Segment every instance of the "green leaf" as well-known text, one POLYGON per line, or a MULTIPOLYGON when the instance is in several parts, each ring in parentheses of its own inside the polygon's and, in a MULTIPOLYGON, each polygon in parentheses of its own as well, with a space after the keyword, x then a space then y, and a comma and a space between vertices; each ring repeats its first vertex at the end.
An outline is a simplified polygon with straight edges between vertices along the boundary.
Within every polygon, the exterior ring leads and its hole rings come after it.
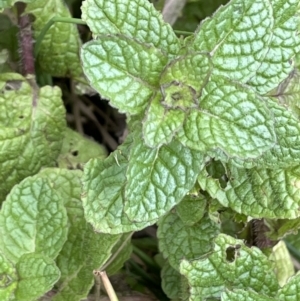
POLYGON ((58 167, 63 168, 75 169, 82 168, 83 164, 87 162, 89 159, 97 157, 105 159, 107 153, 104 147, 92 140, 87 138, 72 130, 67 128, 63 142, 62 149, 58 158, 57 159, 57 163, 58 167))
POLYGON ((180 273, 187 277, 190 287, 191 298, 188 300, 193 301, 205 299, 211 297, 218 298, 226 288, 231 289, 237 288, 242 289, 251 290, 255 292, 264 294, 271 297, 275 295, 278 288, 278 284, 275 276, 272 270, 271 264, 262 252, 256 247, 249 248, 245 246, 242 240, 237 240, 221 233, 215 240, 214 250, 208 254, 199 259, 190 261, 186 260, 182 261, 180 267, 180 273))
POLYGON ((242 0, 233 0, 227 5, 219 9, 212 18, 206 19, 197 30, 191 46, 197 51, 201 51, 210 52, 214 67, 215 74, 223 75, 244 83, 248 83, 256 88, 256 90, 263 94, 271 90, 277 86, 279 82, 286 78, 293 67, 289 60, 293 58, 298 48, 300 40, 296 33, 299 25, 299 17, 297 13, 298 0, 286 1, 277 0, 273 2, 254 0, 246 2, 242 0))
POLYGON ((195 196, 189 193, 176 207, 176 212, 180 218, 183 223, 187 226, 192 226, 196 223, 200 221, 203 217, 206 211, 207 202, 207 198, 205 196, 201 195, 195 195, 195 196))
POLYGON ((178 137, 183 144, 191 148, 201 151, 206 151, 220 149, 229 157, 237 157, 242 159, 249 158, 256 158, 269 149, 274 145, 275 141, 274 125, 273 118, 265 102, 251 90, 237 83, 230 81, 223 77, 217 76, 212 76, 210 80, 203 89, 201 98, 199 100, 199 110, 193 109, 187 116, 182 130, 178 132, 178 137))
POLYGON ((85 44, 82 48, 81 55, 84 71, 92 87, 96 89, 103 97, 110 99, 111 105, 117 108, 122 112, 130 114, 137 114, 142 112, 145 108, 154 92, 158 89, 159 76, 167 62, 167 57, 163 55, 161 51, 151 46, 142 44, 134 40, 124 36, 100 36, 99 40, 92 41, 85 44))
POLYGON ((290 278, 288 282, 284 287, 279 290, 278 295, 278 299, 281 301, 291 301, 298 300, 300 297, 300 272, 298 272, 294 277, 290 278))
MULTIPOLYGON (((81 44, 78 32, 75 25, 69 23, 55 22, 47 32, 41 44, 38 59, 38 63, 43 71, 54 76, 61 77, 70 76, 74 77, 82 75, 82 70, 80 62, 79 49, 81 44)), ((37 39, 46 24, 54 17, 60 17, 71 18, 71 15, 67 7, 63 1, 59 0, 35 0, 26 6, 26 13, 32 14, 36 17, 33 26, 35 39, 37 39)))
POLYGON ((269 298, 271 297, 261 294, 259 294, 255 292, 248 290, 236 289, 232 290, 228 290, 226 289, 221 295, 221 301, 274 301, 274 298, 269 298))
POLYGON ((213 239, 219 234, 219 226, 210 220, 208 216, 203 217, 200 222, 197 223, 192 226, 185 225, 177 215, 171 212, 160 219, 158 225, 159 225, 157 234, 159 241, 159 248, 163 255, 169 262, 171 266, 177 270, 179 269, 180 262, 184 259, 191 260, 198 258, 209 252, 213 249, 213 239))
POLYGON ((147 44, 151 44, 155 47, 162 50, 167 54, 171 56, 178 54, 180 43, 170 25, 164 22, 161 15, 158 12, 148 1, 142 0, 132 0, 128 1, 120 0, 87 0, 83 2, 82 9, 82 19, 87 22, 87 23, 94 35, 109 34, 121 34, 136 39, 142 43, 147 44))
POLYGON ((17 286, 17 282, 16 282, 18 277, 15 268, 11 262, 2 254, 0 252, 0 299, 3 301, 8 301, 13 299, 14 293, 15 290, 17 286))
POLYGON ((150 147, 157 147, 166 144, 170 143, 176 134, 178 130, 182 127, 185 118, 185 114, 182 110, 168 109, 161 105, 163 98, 160 92, 153 97, 153 98, 149 107, 146 113, 145 119, 143 123, 143 138, 146 144, 150 147))
POLYGON ((3 204, 0 214, 0 247, 6 257, 14 263, 18 261, 23 254, 35 252, 46 256, 53 259, 57 256, 67 238, 67 215, 60 196, 50 179, 37 176, 27 178, 13 188, 3 204))
POLYGON ((193 186, 204 162, 202 153, 188 149, 175 139, 169 144, 156 149, 152 149, 145 146, 137 137, 135 142, 132 147, 130 154, 130 159, 126 173, 127 182, 125 188, 125 197, 124 210, 130 221, 138 222, 154 222, 169 211, 180 202, 193 186))
POLYGON ((60 151, 65 128, 65 110, 61 98, 61 92, 59 88, 46 86, 40 89, 33 88, 27 80, 20 75, 12 73, 6 73, 0 75, 0 114, 0 162, 1 166, 0 177, 0 199, 4 199, 5 196, 15 184, 19 182, 26 177, 37 173, 44 166, 54 165, 56 159, 60 151))
POLYGON ((300 192, 299 187, 300 168, 296 167, 288 169, 273 169, 257 168, 248 169, 238 168, 229 164, 225 166, 226 172, 224 175, 228 180, 226 187, 221 187, 219 181, 209 176, 206 170, 203 169, 198 179, 201 188, 207 191, 212 197, 217 199, 224 207, 229 207, 235 211, 242 214, 257 218, 285 218, 292 219, 300 216, 299 207, 300 192))
POLYGON ((29 301, 34 301, 52 288, 55 283, 59 278, 60 274, 59 270, 53 261, 44 255, 31 253, 33 254, 24 254, 19 260, 16 266, 19 278, 18 285, 15 294, 16 300, 29 301))
POLYGON ((284 242, 280 241, 272 248, 272 252, 269 258, 273 265, 273 270, 275 271, 279 285, 282 287, 288 282, 288 279, 294 275, 294 266, 291 257, 287 248, 284 242))
POLYGON ((104 233, 116 234, 140 230, 144 228, 148 225, 152 224, 156 221, 144 222, 140 223, 130 220, 124 211, 125 198, 124 197, 124 189, 126 182, 126 170, 128 166, 128 148, 130 136, 129 135, 126 142, 108 157, 104 160, 100 159, 92 159, 85 165, 84 172, 82 179, 82 199, 86 220, 93 225, 94 229, 99 232, 104 233))

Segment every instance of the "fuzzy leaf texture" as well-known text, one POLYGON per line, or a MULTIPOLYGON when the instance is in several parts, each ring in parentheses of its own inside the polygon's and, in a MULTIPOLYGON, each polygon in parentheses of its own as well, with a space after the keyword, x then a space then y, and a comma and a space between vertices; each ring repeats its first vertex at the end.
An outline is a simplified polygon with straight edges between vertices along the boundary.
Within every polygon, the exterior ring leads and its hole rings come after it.
POLYGON ((29 82, 20 75, 12 73, 5 73, 0 75, 0 125, 0 162, 1 166, 0 177, 0 199, 3 200, 6 195, 14 185, 26 177, 37 173, 41 167, 54 165, 56 159, 61 149, 65 126, 65 110, 61 98, 61 92, 59 88, 46 86, 40 89, 31 86, 29 82))
POLYGON ((209 52, 212 57, 215 73, 227 76, 234 80, 249 84, 255 88, 259 93, 263 94, 275 88, 282 80, 286 78, 293 68, 291 60, 299 50, 300 40, 297 34, 297 30, 299 26, 298 0, 286 0, 264 1, 254 0, 250 1, 234 0, 217 10, 213 17, 205 20, 199 27, 190 46, 197 51, 202 51, 209 52))
POLYGON ((86 44, 82 47, 81 56, 85 74, 89 80, 92 87, 98 91, 104 97, 110 99, 111 105, 117 108, 122 112, 126 113, 135 114, 142 112, 145 108, 147 103, 159 86, 158 83, 160 74, 167 61, 167 57, 158 49, 146 44, 146 45, 124 36, 100 36, 98 40, 92 41, 86 44))
MULTIPOLYGON (((47 32, 40 46, 39 54, 37 59, 40 67, 45 73, 58 77, 70 76, 75 77, 79 77, 82 73, 80 62, 79 51, 81 44, 76 25, 68 23, 55 22, 47 32)), ((67 6, 62 0, 35 0, 28 4, 26 9, 26 13, 33 14, 36 18, 33 24, 34 34, 36 40, 44 27, 51 18, 56 17, 60 17, 71 18, 71 15, 67 6)))
POLYGON ((217 199, 224 207, 229 207, 239 213, 257 218, 270 218, 285 219, 283 218, 293 219, 300 216, 299 207, 300 193, 299 189, 300 185, 300 168, 296 167, 285 169, 269 169, 256 167, 251 169, 237 168, 232 164, 224 165, 226 170, 222 176, 228 179, 225 187, 222 187, 219 180, 207 172, 207 169, 203 169, 199 176, 198 180, 201 188, 207 191, 212 197, 217 199))
POLYGON ((265 255, 256 247, 249 248, 245 246, 242 240, 237 240, 224 234, 220 234, 214 241, 214 250, 198 259, 190 261, 184 259, 180 265, 180 273, 187 277, 190 288, 190 301, 203 300, 207 298, 220 298, 221 293, 227 288, 232 289, 236 288, 241 289, 250 290, 257 293, 272 297, 276 295, 278 288, 277 280, 270 263, 265 255))

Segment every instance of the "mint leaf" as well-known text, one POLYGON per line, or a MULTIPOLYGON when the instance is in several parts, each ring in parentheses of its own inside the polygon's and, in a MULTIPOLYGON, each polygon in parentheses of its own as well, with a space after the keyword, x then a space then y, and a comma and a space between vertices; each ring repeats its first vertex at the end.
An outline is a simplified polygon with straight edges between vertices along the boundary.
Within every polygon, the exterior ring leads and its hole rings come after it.
POLYGON ((146 113, 146 116, 143 125, 143 138, 146 144, 150 147, 157 147, 166 144, 170 143, 174 137, 176 133, 183 125, 185 117, 185 113, 180 110, 168 109, 161 105, 163 101, 163 97, 161 93, 157 93, 153 98, 149 107, 146 113))
POLYGON ((0 243, 1 249, 8 259, 15 263, 20 259, 23 254, 36 252, 44 255, 50 258, 55 258, 61 249, 66 239, 68 228, 66 211, 62 203, 60 195, 53 186, 53 182, 49 179, 41 178, 37 174, 36 176, 27 178, 13 188, 3 204, 0 213, 0 243))
POLYGON ((164 22, 161 15, 158 12, 148 1, 140 0, 122 1, 124 0, 87 0, 83 2, 82 9, 82 19, 87 22, 87 23, 94 35, 109 34, 121 34, 136 39, 145 44, 151 44, 160 49, 171 56, 175 55, 179 52, 180 43, 170 25, 164 22))
POLYGON ((90 159, 95 157, 104 158, 106 157, 106 151, 104 147, 96 142, 81 135, 77 132, 67 128, 63 142, 63 145, 60 154, 57 159, 57 163, 58 167, 63 168, 75 169, 82 168, 83 164, 87 162, 90 159))
MULTIPOLYGON (((80 76, 82 73, 82 69, 80 63, 79 52, 80 44, 81 44, 78 32, 75 25, 69 23, 55 22, 47 32, 41 44, 38 58, 38 62, 42 70, 46 73, 59 77, 69 76, 76 77, 80 76)), ((61 17, 70 18, 71 16, 67 6, 60 0, 54 0, 50 1, 44 0, 35 0, 28 4, 26 8, 26 13, 33 14, 36 18, 33 24, 34 32, 34 37, 38 38, 44 27, 51 18, 56 17, 61 17)))
POLYGON ((151 46, 142 44, 134 40, 124 36, 102 36, 97 40, 89 42, 82 47, 81 56, 85 74, 89 80, 92 87, 96 89, 103 97, 110 99, 111 105, 117 108, 122 112, 130 114, 137 114, 142 112, 145 108, 149 100, 158 87, 159 76, 163 69, 167 61, 167 57, 163 55, 161 51, 151 46))
POLYGON ((219 149, 226 153, 227 157, 236 156, 242 159, 249 158, 256 158, 272 147, 275 142, 274 124, 272 115, 263 100, 251 90, 237 83, 230 81, 223 77, 217 76, 212 76, 210 80, 203 89, 201 98, 199 100, 199 110, 191 110, 187 116, 182 130, 178 132, 178 137, 183 144, 195 150, 204 151, 219 149))
POLYGON ((169 144, 156 149, 151 149, 146 146, 137 138, 131 149, 130 155, 130 159, 126 173, 127 182, 125 188, 125 197, 124 210, 130 221, 138 222, 150 222, 154 223, 158 218, 165 214, 177 204, 178 204, 193 186, 204 162, 202 154, 185 147, 175 139, 169 144))
POLYGON ((221 295, 221 300, 224 301, 274 301, 274 298, 271 298, 262 294, 259 294, 255 292, 248 290, 236 289, 232 290, 228 290, 226 289, 221 295))
POLYGON ((16 282, 18 277, 15 268, 11 262, 2 254, 0 252, 0 297, 2 301, 8 301, 13 299, 14 293, 15 290, 17 286, 17 282, 16 282))
POLYGON ((15 294, 16 300, 29 301, 34 301, 52 288, 55 283, 59 278, 60 274, 59 270, 53 261, 45 256, 40 254, 33 254, 24 254, 19 260, 16 266, 19 278, 18 285, 15 294))
POLYGON ((298 272, 294 277, 290 278, 288 282, 284 287, 279 290, 278 295, 278 299, 281 301, 291 301, 296 300, 300 298, 300 281, 299 283, 300 276, 300 272, 298 272))
POLYGON ((177 215, 173 213, 170 213, 160 219, 158 225, 159 225, 157 234, 159 241, 159 248, 163 255, 169 262, 171 266, 177 270, 179 269, 180 262, 184 259, 191 260, 198 258, 207 253, 213 249, 213 239, 219 234, 219 227, 207 216, 203 217, 200 222, 197 223, 192 226, 185 225, 177 215))
POLYGON ((228 178, 227 187, 221 187, 219 181, 209 175, 205 169, 203 169, 198 179, 201 188, 209 192, 212 197, 217 199, 224 207, 229 207, 239 213, 257 218, 286 218, 291 219, 299 217, 299 183, 300 171, 299 167, 287 169, 271 169, 257 168, 248 169, 238 168, 229 164, 225 166, 227 172, 223 175, 228 178))
POLYGON ((234 289, 236 288, 249 290, 269 296, 273 296, 277 293, 278 285, 276 278, 272 270, 271 264, 262 252, 256 247, 249 248, 245 246, 242 240, 237 240, 221 233, 215 240, 214 250, 199 259, 190 261, 184 259, 180 265, 180 273, 187 277, 189 283, 191 296, 189 300, 193 301, 208 298, 219 298, 224 289, 234 289))
POLYGON ((40 89, 33 88, 27 80, 20 75, 12 73, 0 74, 0 108, 0 126, 0 162, 1 166, 0 177, 0 195, 3 199, 13 186, 26 177, 37 173, 41 167, 53 165, 60 151, 65 128, 65 110, 61 98, 61 92, 59 88, 46 86, 40 89))
POLYGON ((126 200, 124 196, 124 189, 126 182, 126 170, 128 166, 128 148, 130 145, 130 135, 124 145, 124 144, 107 158, 105 160, 99 159, 92 159, 85 165, 84 172, 82 179, 83 188, 82 189, 82 199, 86 220, 93 225, 94 229, 102 233, 116 234, 140 230, 153 223, 153 221, 140 223, 130 220, 124 211, 124 205, 126 200))

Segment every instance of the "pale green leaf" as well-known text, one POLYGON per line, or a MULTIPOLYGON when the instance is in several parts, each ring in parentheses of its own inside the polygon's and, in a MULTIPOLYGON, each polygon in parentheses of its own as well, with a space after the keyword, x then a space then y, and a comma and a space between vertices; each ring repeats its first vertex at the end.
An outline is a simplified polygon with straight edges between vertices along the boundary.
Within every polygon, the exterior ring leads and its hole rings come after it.
POLYGON ((288 282, 284 287, 279 290, 278 295, 278 300, 283 301, 292 301, 299 300, 300 298, 300 272, 298 272, 294 277, 290 278, 288 282))
MULTIPOLYGON (((42 70, 46 73, 59 77, 71 76, 73 77, 80 76, 82 73, 79 54, 79 49, 81 44, 77 28, 74 24, 69 23, 55 22, 46 33, 40 46, 38 58, 38 62, 42 70)), ((72 18, 68 8, 62 0, 35 0, 26 6, 26 13, 32 14, 36 17, 33 24, 34 36, 36 40, 46 24, 54 17, 72 18)))
POLYGON ((226 187, 221 187, 218 179, 211 177, 205 169, 203 169, 198 179, 201 188, 209 192, 212 197, 217 199, 224 207, 229 207, 239 213, 257 218, 285 218, 292 219, 300 216, 299 208, 300 192, 299 188, 300 184, 300 168, 296 167, 288 169, 267 169, 258 167, 250 169, 238 168, 229 164, 225 165, 226 171, 224 175, 228 180, 226 187))
POLYGON ((40 89, 33 88, 27 80, 20 75, 12 73, 0 74, 0 77, 0 116, 0 162, 1 166, 0 177, 0 199, 3 199, 13 186, 24 178, 37 173, 42 167, 54 165, 56 159, 60 151, 65 128, 65 110, 61 98, 61 92, 59 88, 47 86, 40 89))
POLYGON ((144 222, 140 223, 130 220, 124 211, 125 198, 124 197, 124 189, 126 182, 126 170, 128 166, 128 153, 127 146, 123 145, 104 160, 100 159, 91 159, 85 166, 82 181, 83 186, 82 199, 86 220, 93 225, 94 229, 102 233, 106 233, 115 234, 140 230, 155 222, 144 222))
POLYGON ((142 43, 151 44, 170 55, 175 55, 178 53, 180 46, 179 40, 177 38, 170 25, 164 22, 161 15, 158 12, 148 1, 142 0, 132 0, 128 1, 120 0, 87 0, 83 2, 82 9, 82 19, 86 21, 94 35, 105 34, 121 34, 136 39, 142 43))
POLYGON ((37 252, 54 259, 58 254, 67 238, 67 214, 60 195, 55 186, 54 188, 52 179, 42 178, 37 175, 25 179, 19 184, 15 185, 6 199, 2 206, 0 214, 0 248, 9 260, 16 263, 23 254, 37 252))
POLYGON ((250 1, 234 0, 217 11, 212 18, 206 19, 199 27, 195 34, 192 46, 196 51, 205 51, 211 53, 215 74, 220 74, 253 86, 262 94, 266 93, 276 87, 282 80, 286 78, 293 67, 290 61, 296 53, 300 43, 299 38, 296 33, 299 25, 299 17, 297 13, 298 0, 286 0, 266 1, 254 0, 250 1))
POLYGON ((33 254, 24 254, 19 260, 16 267, 17 271, 19 277, 18 284, 15 294, 16 298, 15 301, 34 301, 52 288, 55 283, 59 278, 60 272, 53 261, 47 257, 40 254, 33 254))
POLYGON ((137 137, 130 153, 130 160, 126 174, 127 182, 125 188, 125 198, 124 211, 130 220, 136 222, 154 222, 169 211, 180 202, 193 186, 204 162, 202 154, 183 146, 180 142, 174 140, 169 144, 155 149, 149 148, 142 143, 137 137))
POLYGON ((248 290, 239 289, 229 290, 226 289, 221 295, 221 301, 274 301, 275 299, 265 295, 261 294, 248 290))
POLYGON ((15 288, 16 290, 17 284, 17 277, 18 279, 17 273, 14 266, 4 255, 0 253, 0 297, 1 301, 8 301, 13 299, 15 288))
POLYGON ((83 164, 87 162, 89 159, 97 157, 105 159, 107 152, 103 146, 92 140, 87 138, 72 130, 68 128, 65 133, 65 136, 63 141, 63 145, 60 153, 57 159, 57 163, 58 167, 63 168, 75 169, 82 168, 83 164))
POLYGON ((159 248, 163 255, 169 262, 171 266, 177 270, 179 269, 180 262, 184 259, 191 260, 196 259, 209 252, 213 249, 213 241, 219 232, 219 227, 217 224, 210 220, 208 216, 203 217, 200 221, 192 226, 185 225, 178 216, 178 215, 171 212, 160 219, 158 225, 159 225, 157 234, 159 241, 159 248))
POLYGON ((288 279, 294 275, 294 266, 291 257, 287 248, 284 242, 280 241, 272 248, 272 252, 268 259, 273 263, 273 268, 277 277, 278 282, 281 287, 283 286, 287 283, 288 279))
POLYGON ((185 118, 185 114, 182 110, 168 109, 161 105, 163 97, 159 92, 152 100, 150 105, 146 113, 146 117, 143 123, 143 138, 146 144, 150 147, 155 147, 170 143, 174 137, 175 133, 182 127, 185 118))
POLYGON ((195 196, 189 193, 176 207, 176 212, 180 218, 183 223, 187 226, 192 226, 196 223, 200 221, 203 217, 206 211, 207 202, 207 198, 205 196, 201 195, 195 195, 195 196))
POLYGON ((256 158, 273 146, 275 142, 275 138, 273 117, 263 99, 262 99, 251 90, 237 83, 230 81, 223 77, 217 76, 213 76, 203 89, 201 98, 199 100, 199 106, 198 110, 194 109, 188 114, 182 130, 178 132, 178 136, 181 142, 188 147, 202 151, 207 151, 216 149, 220 149, 229 157, 238 157, 242 159, 251 158, 256 158))
POLYGON ((111 102, 111 105, 117 108, 122 112, 132 114, 142 113, 153 93, 158 89, 159 77, 167 61, 167 57, 163 55, 161 51, 151 46, 142 44, 134 40, 124 36, 101 36, 98 40, 92 41, 85 44, 82 48, 81 55, 84 71, 92 87, 96 89, 104 98, 108 98, 111 102))
POLYGON ((245 246, 243 240, 238 240, 224 234, 220 234, 215 240, 214 250, 198 259, 190 261, 186 260, 182 261, 180 267, 180 273, 187 277, 190 287, 191 298, 188 300, 193 301, 205 299, 210 297, 218 298, 226 288, 233 289, 245 289, 264 294, 271 297, 277 293, 278 285, 276 278, 271 265, 266 256, 256 247, 249 248, 245 246))

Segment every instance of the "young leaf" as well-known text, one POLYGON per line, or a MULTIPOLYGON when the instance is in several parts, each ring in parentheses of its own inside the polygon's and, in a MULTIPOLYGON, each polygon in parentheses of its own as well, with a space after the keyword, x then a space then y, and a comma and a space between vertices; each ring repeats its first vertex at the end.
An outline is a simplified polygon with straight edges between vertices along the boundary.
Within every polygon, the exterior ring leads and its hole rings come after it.
POLYGON ((226 175, 228 182, 226 187, 221 187, 219 181, 209 176, 206 170, 203 169, 198 179, 201 188, 209 192, 212 197, 217 199, 224 207, 229 207, 239 213, 257 218, 285 218, 292 219, 300 216, 299 207, 300 192, 298 186, 299 186, 300 168, 296 167, 288 169, 272 169, 256 168, 248 169, 238 168, 230 164, 226 166, 226 175))
POLYGON ((284 287, 279 290, 278 295, 278 299, 281 301, 289 301, 298 300, 300 297, 300 272, 298 272, 294 277, 290 278, 288 282, 284 287))
POLYGON ((18 285, 15 294, 16 300, 29 301, 34 301, 52 288, 55 283, 59 278, 60 272, 53 261, 53 260, 41 254, 32 253, 30 254, 24 254, 19 260, 16 267, 19 276, 18 285))
POLYGON ((13 299, 15 288, 16 290, 17 284, 17 280, 18 276, 16 270, 14 266, 4 255, 0 253, 0 276, 1 274, 0 281, 0 297, 1 301, 9 301, 13 299))
POLYGON ((164 22, 161 15, 158 12, 148 1, 142 0, 87 0, 83 2, 82 9, 82 19, 86 21, 94 35, 99 35, 108 33, 125 35, 132 38, 136 39, 142 43, 147 44, 151 44, 160 49, 171 56, 178 54, 180 43, 170 25, 164 22))
POLYGON ((7 258, 15 264, 23 254, 36 252, 53 259, 57 256, 66 240, 68 231, 66 210, 63 205, 60 195, 53 187, 53 182, 49 179, 37 176, 27 178, 13 188, 3 204, 0 214, 0 248, 7 258))
POLYGON ((163 55, 161 51, 151 46, 142 44, 134 40, 124 36, 100 36, 99 40, 92 41, 86 44, 82 48, 81 55, 84 71, 92 86, 104 97, 110 99, 112 106, 116 107, 122 112, 130 114, 137 114, 143 111, 152 95, 158 88, 159 76, 167 62, 167 57, 163 55))
POLYGON ((188 226, 183 223, 177 214, 170 213, 161 218, 158 224, 159 225, 157 234, 159 241, 159 248, 165 258, 167 258, 171 266, 177 270, 179 269, 180 262, 184 259, 191 260, 198 258, 209 252, 213 249, 213 241, 219 232, 219 228, 208 216, 204 217, 197 223, 192 226, 188 226))
POLYGON ((230 81, 223 77, 217 76, 212 76, 207 84, 203 89, 201 98, 199 100, 199 109, 191 110, 187 116, 182 130, 178 132, 178 139, 185 145, 193 149, 204 151, 219 149, 226 153, 227 157, 236 156, 242 159, 251 158, 256 158, 273 146, 275 142, 274 123, 273 118, 266 104, 262 99, 251 90, 237 83, 230 81))
POLYGON ((180 267, 180 273, 187 277, 190 287, 191 298, 188 300, 193 301, 211 298, 219 298, 224 288, 233 289, 237 288, 254 291, 272 297, 276 294, 278 288, 278 284, 275 276, 272 270, 271 264, 262 252, 256 247, 249 248, 245 246, 242 240, 237 240, 221 233, 215 240, 214 250, 206 255, 199 259, 190 261, 186 260, 182 261, 180 267))
POLYGON ((137 137, 135 142, 132 147, 130 154, 130 159, 126 173, 127 182, 125 188, 125 198, 124 211, 130 220, 136 222, 154 222, 180 202, 193 186, 204 162, 202 153, 188 149, 175 139, 169 144, 156 149, 147 148, 137 137))
POLYGON ((20 75, 12 73, 0 74, 0 109, 0 122, 1 126, 0 131, 0 161, 1 165, 0 176, 0 199, 3 199, 13 186, 24 178, 38 172, 42 166, 53 165, 60 151, 65 128, 65 110, 61 98, 61 92, 58 88, 46 86, 38 90, 32 87, 28 81, 20 75))
POLYGON ((151 224, 155 223, 155 221, 138 223, 130 220, 124 211, 124 205, 125 201, 124 194, 124 189, 126 182, 126 170, 128 166, 128 143, 123 145, 104 160, 100 159, 92 159, 85 165, 84 172, 82 179, 83 188, 82 197, 83 206, 86 220, 91 223, 96 231, 103 233, 116 234, 140 230, 151 224))
MULTIPOLYGON (((76 26, 73 24, 68 23, 56 22, 50 28, 47 32, 41 44, 38 59, 39 64, 42 70, 47 73, 59 77, 70 76, 74 77, 82 75, 82 69, 80 63, 79 52, 80 44, 81 44, 78 32, 76 26)), ((45 25, 54 17, 64 17, 66 18, 71 17, 69 10, 63 1, 59 0, 35 0, 28 4, 26 9, 26 13, 33 14, 36 18, 33 24, 34 32, 34 37, 38 38, 45 25)))

